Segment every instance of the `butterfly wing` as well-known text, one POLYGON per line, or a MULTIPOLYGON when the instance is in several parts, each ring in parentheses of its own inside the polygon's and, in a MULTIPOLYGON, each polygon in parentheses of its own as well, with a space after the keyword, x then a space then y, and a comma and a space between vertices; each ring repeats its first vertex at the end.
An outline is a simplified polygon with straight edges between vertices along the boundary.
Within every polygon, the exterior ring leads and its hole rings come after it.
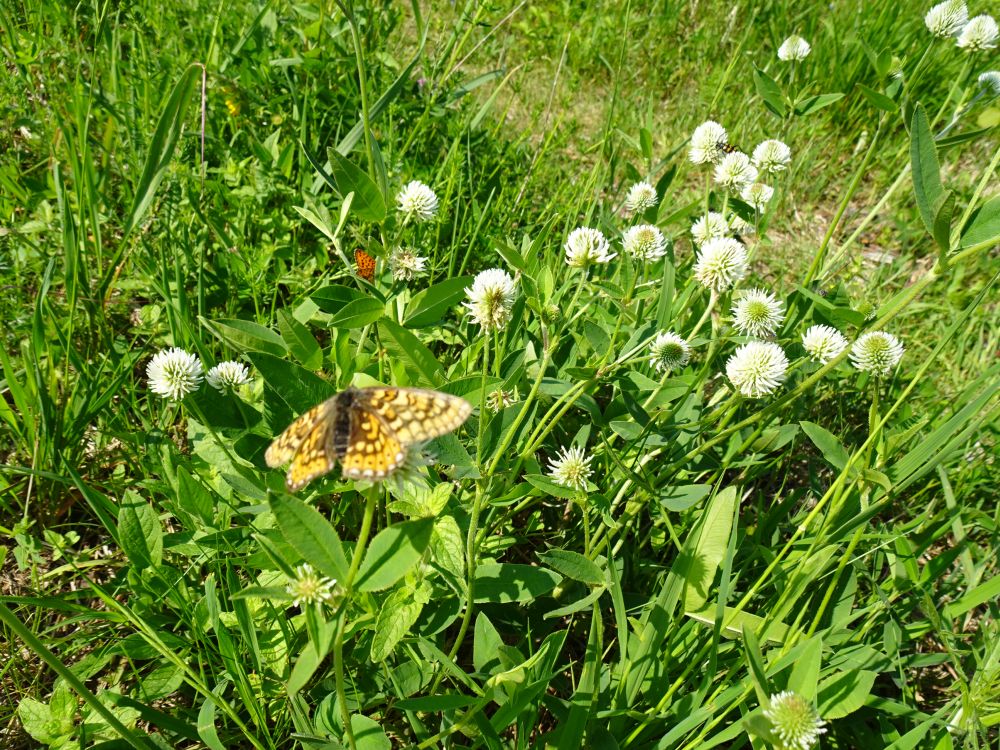
POLYGON ((355 250, 355 259, 358 276, 369 282, 373 282, 376 268, 376 263, 375 258, 362 249, 359 248, 355 250))
POLYGON ((290 462, 285 484, 290 492, 295 492, 313 479, 332 470, 337 458, 332 439, 336 410, 334 399, 330 399, 310 409, 293 422, 268 448, 265 454, 267 466, 274 467, 290 462))
POLYGON ((351 410, 348 446, 341 460, 342 475, 352 479, 383 479, 400 466, 405 458, 405 451, 399 439, 379 416, 362 403, 355 402, 351 410))
POLYGON ((376 414, 394 436, 404 445, 429 440, 451 431, 462 425, 470 414, 473 407, 465 399, 436 391, 416 388, 389 388, 376 387, 361 389, 356 397, 357 401, 363 408, 376 414))

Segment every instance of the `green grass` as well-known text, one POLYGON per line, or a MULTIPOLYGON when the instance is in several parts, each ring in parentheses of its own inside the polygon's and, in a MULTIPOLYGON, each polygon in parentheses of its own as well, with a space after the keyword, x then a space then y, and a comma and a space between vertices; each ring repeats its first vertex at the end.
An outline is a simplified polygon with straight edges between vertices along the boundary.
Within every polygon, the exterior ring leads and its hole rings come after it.
POLYGON ((767 707, 778 692, 794 691, 826 721, 821 747, 993 747, 1000 722, 997 453, 1000 329, 996 323, 998 102, 975 82, 992 60, 928 35, 920 3, 678 3, 362 4, 296 3, 65 5, 17 1, 0 8, 0 40, 8 73, 0 81, 0 317, 5 323, 0 362, 0 647, 0 743, 7 747, 569 747, 678 748, 779 746, 767 707), (401 482, 355 483, 335 470, 292 496, 263 452, 297 415, 346 387, 378 383, 436 389, 467 399, 475 410, 464 425, 430 444, 433 461, 401 482), (711 168, 688 163, 688 137, 703 120, 718 119, 745 151, 767 137, 788 142, 793 159, 762 216, 710 182, 711 168), (774 337, 792 364, 781 387, 762 399, 742 397, 727 376, 727 361, 746 339, 732 326, 731 303, 753 286, 775 293, 786 314, 774 337), (750 274, 733 290, 710 294, 695 278, 690 226, 708 208, 751 219, 750 274), (152 393, 145 369, 156 352, 180 346, 209 366, 233 358, 250 367, 252 383, 221 395, 205 384, 176 404, 152 393), (824 366, 806 359, 800 336, 813 323, 836 325, 850 341, 873 329, 898 335, 907 353, 886 378, 859 373, 844 354, 824 366), (461 306, 476 273, 494 267, 511 273, 518 291, 502 327, 486 333, 461 306), (601 228, 618 257, 585 270, 567 266, 562 245, 576 226, 601 228), (431 185, 441 203, 433 222, 404 222, 394 196, 411 179, 431 185), (642 264, 621 249, 622 230, 651 221, 667 238, 666 257, 642 264), (672 329, 691 344, 691 363, 666 374, 649 364, 652 338, 672 329), (571 445, 590 458, 586 489, 567 487, 550 466, 571 445), (330 599, 292 603, 302 563, 338 583, 330 599), (643 178, 658 186, 660 204, 633 218, 620 211, 628 186, 643 178), (428 259, 424 275, 394 280, 389 257, 401 245, 428 259), (774 53, 791 32, 811 41, 812 54, 793 68, 774 53), (372 284, 353 273, 355 247, 379 259, 372 284))

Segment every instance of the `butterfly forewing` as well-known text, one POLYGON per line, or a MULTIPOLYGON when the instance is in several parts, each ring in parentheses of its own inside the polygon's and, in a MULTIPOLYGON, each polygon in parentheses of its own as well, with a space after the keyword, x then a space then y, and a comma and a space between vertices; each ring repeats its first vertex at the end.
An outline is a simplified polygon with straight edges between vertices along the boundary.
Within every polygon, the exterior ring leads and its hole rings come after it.
POLYGON ((376 414, 403 444, 426 441, 452 431, 465 422, 471 411, 471 405, 462 398, 430 390, 410 388, 401 389, 391 388, 368 388, 358 393, 361 403, 376 414))
POLYGON ((323 421, 322 416, 323 412, 333 408, 333 398, 311 408, 301 415, 272 442, 265 453, 265 461, 269 467, 276 467, 289 462, 296 456, 307 437, 319 421, 323 421))

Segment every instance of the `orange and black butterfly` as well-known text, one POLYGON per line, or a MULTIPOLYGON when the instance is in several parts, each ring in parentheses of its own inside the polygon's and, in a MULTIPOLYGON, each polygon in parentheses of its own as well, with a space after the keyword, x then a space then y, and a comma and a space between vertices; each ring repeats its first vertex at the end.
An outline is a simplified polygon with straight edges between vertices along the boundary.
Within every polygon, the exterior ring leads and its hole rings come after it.
POLYGON ((376 262, 375 258, 359 247, 354 253, 356 265, 357 273, 361 278, 369 282, 373 282, 376 268, 376 262))

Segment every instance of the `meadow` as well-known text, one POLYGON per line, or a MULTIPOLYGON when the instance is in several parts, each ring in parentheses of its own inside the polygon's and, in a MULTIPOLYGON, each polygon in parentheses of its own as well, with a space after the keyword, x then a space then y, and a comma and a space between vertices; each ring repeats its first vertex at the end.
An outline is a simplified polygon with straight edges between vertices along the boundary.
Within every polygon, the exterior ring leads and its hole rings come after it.
POLYGON ((0 748, 310 748, 630 748, 635 750, 996 747, 1000 739, 1000 192, 1000 76, 995 9, 982 0, 798 3, 787 0, 448 2, 332 0, 133 3, 0 2, 0 321, 0 748))

